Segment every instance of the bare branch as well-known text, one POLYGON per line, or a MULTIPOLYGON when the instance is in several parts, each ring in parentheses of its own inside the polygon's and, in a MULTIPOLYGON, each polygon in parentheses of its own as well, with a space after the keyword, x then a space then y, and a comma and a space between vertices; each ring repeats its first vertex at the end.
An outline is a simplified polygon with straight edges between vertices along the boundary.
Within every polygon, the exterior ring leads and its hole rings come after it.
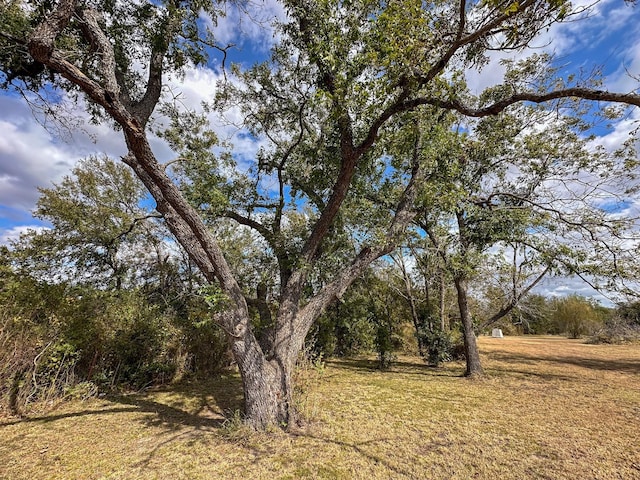
POLYGON ((513 296, 510 302, 502 307, 502 308, 486 321, 481 324, 477 329, 482 330, 493 324, 510 313, 531 290, 547 275, 551 269, 550 263, 531 283, 518 294, 513 296))
POLYGON ((258 232, 272 247, 274 242, 274 234, 267 228, 262 224, 257 221, 241 215, 233 211, 228 210, 221 213, 221 215, 225 217, 233 220, 242 225, 247 226, 258 232))

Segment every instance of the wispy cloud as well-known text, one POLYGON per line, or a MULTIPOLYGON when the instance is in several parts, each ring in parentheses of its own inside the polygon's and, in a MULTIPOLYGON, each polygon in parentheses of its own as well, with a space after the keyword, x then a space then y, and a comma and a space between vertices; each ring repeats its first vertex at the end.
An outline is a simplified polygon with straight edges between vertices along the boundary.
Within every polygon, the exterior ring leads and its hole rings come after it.
POLYGON ((48 228, 41 225, 31 224, 33 225, 22 225, 10 228, 4 229, 0 228, 0 245, 7 245, 14 241, 18 240, 22 234, 32 231, 40 232, 48 228))

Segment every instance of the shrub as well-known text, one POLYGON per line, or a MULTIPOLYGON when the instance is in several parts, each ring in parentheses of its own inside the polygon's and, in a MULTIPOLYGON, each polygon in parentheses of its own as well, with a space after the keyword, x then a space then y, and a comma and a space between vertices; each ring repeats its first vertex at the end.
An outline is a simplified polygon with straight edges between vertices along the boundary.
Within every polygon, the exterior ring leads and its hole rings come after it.
POLYGON ((461 360, 465 358, 465 353, 463 340, 461 335, 453 331, 446 332, 438 329, 430 330, 425 328, 420 330, 419 334, 424 347, 423 356, 424 360, 431 366, 439 366, 441 363, 453 360, 461 360))
POLYGON ((10 413, 14 415, 21 415, 25 413, 35 404, 40 404, 50 403, 64 396, 66 391, 75 384, 76 378, 74 369, 80 353, 71 345, 64 343, 55 343, 51 341, 43 346, 28 339, 22 338, 15 338, 13 350, 1 357, 0 374, 0 391, 4 400, 4 404, 10 413))
POLYGON ((451 360, 452 343, 450 335, 448 333, 438 329, 436 330, 421 329, 419 333, 422 343, 424 347, 423 356, 425 360, 429 365, 438 367, 443 362, 451 360))
POLYGON ((585 335, 591 334, 603 325, 601 314, 590 301, 583 297, 572 295, 567 297, 556 300, 553 315, 554 320, 559 327, 559 331, 566 333, 571 338, 579 338, 585 335))
POLYGON ((86 400, 90 398, 95 397, 98 393, 98 388, 96 384, 92 382, 87 381, 83 381, 71 386, 65 388, 64 393, 65 397, 73 399, 86 400))
POLYGON ((620 316, 615 316, 606 322, 604 326, 588 339, 588 343, 595 344, 613 344, 640 343, 640 325, 625 318, 620 316))
POLYGON ((376 335, 376 347, 380 369, 388 369, 397 358, 395 354, 391 329, 388 325, 382 323, 377 326, 376 335))
POLYGON ((138 388, 144 388, 153 385, 160 385, 168 383, 173 380, 176 370, 176 365, 172 363, 164 363, 158 361, 137 367, 130 380, 131 386, 138 388))

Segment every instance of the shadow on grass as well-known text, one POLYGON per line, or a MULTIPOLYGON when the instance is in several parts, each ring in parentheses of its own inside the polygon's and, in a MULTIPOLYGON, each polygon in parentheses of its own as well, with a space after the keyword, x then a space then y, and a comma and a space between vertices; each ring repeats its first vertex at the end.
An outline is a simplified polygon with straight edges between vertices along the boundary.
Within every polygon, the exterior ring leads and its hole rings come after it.
POLYGON ((327 360, 326 363, 337 369, 366 372, 370 372, 387 373, 391 375, 398 374, 408 374, 435 377, 433 376, 446 377, 464 377, 464 366, 462 366, 460 372, 455 371, 451 368, 436 367, 430 366, 419 360, 415 362, 403 361, 394 361, 389 369, 380 369, 377 360, 365 358, 341 358, 327 360))
POLYGON ((97 415, 107 415, 123 413, 142 413, 151 414, 139 420, 147 426, 160 426, 171 429, 178 429, 185 426, 199 430, 220 428, 224 423, 226 415, 243 408, 243 399, 241 381, 236 375, 223 373, 209 381, 196 381, 183 383, 160 388, 141 394, 108 395, 104 398, 115 405, 110 407, 28 417, 6 422, 0 422, 0 427, 24 423, 36 422, 47 423, 70 418, 97 415), (169 392, 185 399, 176 406, 154 400, 154 394, 169 392), (195 410, 191 411, 181 408, 187 403, 198 406, 195 410))
POLYGON ((396 439, 388 438, 384 438, 365 441, 363 442, 353 443, 327 438, 306 433, 294 432, 291 436, 306 438, 329 445, 336 445, 348 448, 356 452, 376 464, 380 464, 395 473, 393 478, 397 478, 397 475, 401 475, 408 478, 411 478, 411 471, 403 469, 397 466, 392 464, 383 458, 374 454, 368 452, 362 447, 381 442, 392 442, 396 439))
MULTIPOLYGON (((628 360, 602 359, 568 356, 557 356, 532 355, 521 353, 509 353, 495 352, 490 355, 492 359, 517 365, 518 363, 535 364, 541 362, 555 363, 561 365, 572 365, 596 370, 613 371, 628 373, 640 374, 640 361, 628 360)), ((536 374, 533 372, 525 372, 528 374, 536 374)), ((556 375, 548 374, 554 377, 556 375)))
POLYGON ((523 380, 529 377, 535 377, 547 381, 559 380, 568 381, 575 381, 576 376, 573 376, 561 374, 557 374, 546 372, 538 372, 531 370, 527 370, 509 367, 499 367, 489 367, 484 370, 488 374, 489 378, 501 378, 513 376, 515 378, 523 380))
POLYGON ((59 414, 51 414, 29 417, 24 417, 13 420, 5 421, 0 421, 0 428, 23 423, 33 423, 38 422, 43 423, 47 423, 65 419, 79 417, 95 415, 113 414, 139 411, 134 407, 116 407, 114 408, 109 408, 89 410, 84 410, 59 414))

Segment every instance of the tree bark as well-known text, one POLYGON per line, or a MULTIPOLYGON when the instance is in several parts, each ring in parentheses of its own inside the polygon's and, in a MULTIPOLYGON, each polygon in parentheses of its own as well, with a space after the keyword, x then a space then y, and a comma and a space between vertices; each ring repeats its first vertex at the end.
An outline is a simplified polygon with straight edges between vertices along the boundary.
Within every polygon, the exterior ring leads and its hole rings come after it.
POLYGON ((481 364, 473 322, 469 311, 467 291, 467 280, 461 277, 456 277, 454 281, 457 293, 458 304, 461 318, 464 342, 466 358, 466 367, 465 376, 472 377, 480 377, 484 375, 484 371, 481 364))
MULTIPOLYGON (((415 297, 413 293, 412 282, 407 270, 402 252, 399 253, 397 261, 393 255, 392 257, 400 267, 402 274, 405 288, 406 298, 408 302, 415 331, 419 355, 424 358, 425 347, 421 333, 421 327, 422 327, 417 308, 415 297)), ((425 276, 425 299, 427 307, 427 312, 430 312, 429 303, 428 281, 425 276)), ((431 326, 429 323, 429 327, 431 330, 431 326)))
POLYGON ((243 338, 233 343, 232 349, 241 373, 245 403, 245 423, 256 430, 266 430, 270 428, 287 428, 296 422, 297 416, 293 407, 292 396, 292 376, 295 362, 283 361, 276 357, 268 361, 257 346, 252 345, 243 338))
POLYGON ((438 285, 439 289, 439 311, 441 326, 441 331, 445 332, 449 331, 450 327, 448 319, 446 316, 445 293, 445 276, 444 269, 440 268, 439 283, 438 285))

